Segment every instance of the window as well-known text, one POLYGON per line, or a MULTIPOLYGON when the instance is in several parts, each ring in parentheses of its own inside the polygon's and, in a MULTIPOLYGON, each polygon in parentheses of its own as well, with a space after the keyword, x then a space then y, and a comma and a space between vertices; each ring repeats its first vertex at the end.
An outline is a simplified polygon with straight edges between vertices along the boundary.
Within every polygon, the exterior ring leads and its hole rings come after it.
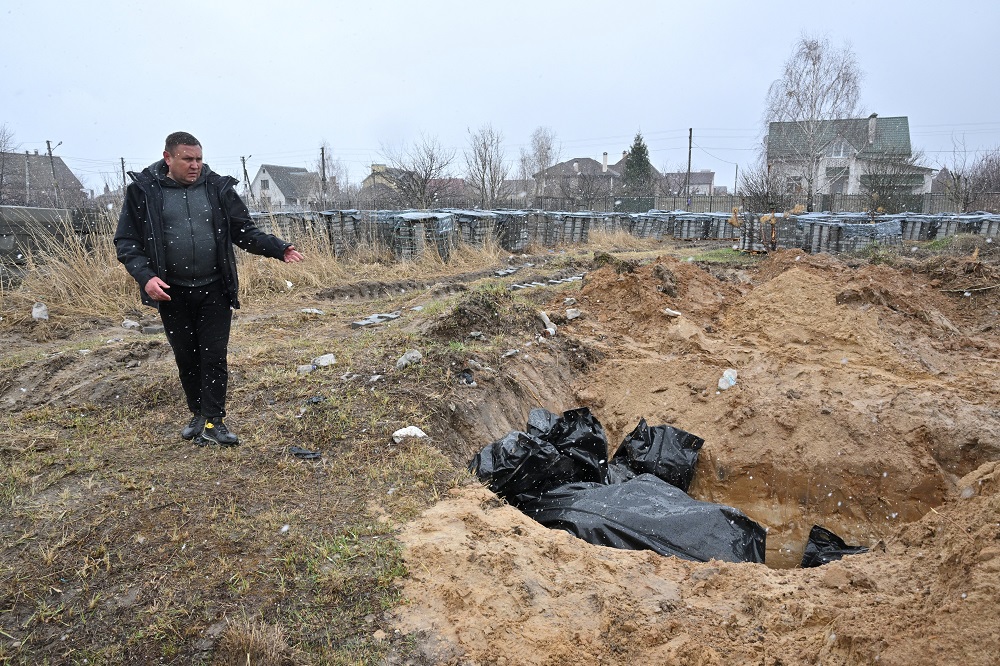
POLYGON ((850 156, 851 146, 846 140, 841 139, 837 139, 830 144, 827 150, 826 156, 833 158, 844 158, 850 156))
POLYGON ((262 179, 260 182, 260 190, 263 191, 269 190, 269 180, 267 179, 262 179))
POLYGON ((799 193, 802 191, 801 184, 801 179, 798 177, 788 177, 786 181, 786 193, 799 193))

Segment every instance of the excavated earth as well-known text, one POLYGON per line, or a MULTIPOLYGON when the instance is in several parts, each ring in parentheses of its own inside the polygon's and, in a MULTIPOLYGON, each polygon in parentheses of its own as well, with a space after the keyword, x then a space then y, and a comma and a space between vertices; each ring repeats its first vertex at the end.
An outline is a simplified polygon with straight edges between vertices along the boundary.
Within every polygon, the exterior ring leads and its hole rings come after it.
MULTIPOLYGON (((641 419, 686 430, 705 439, 690 492, 695 498, 735 506, 767 528, 766 564, 696 563, 651 553, 598 547, 536 523, 475 482, 457 487, 401 531, 408 573, 393 624, 391 663, 478 665, 677 664, 707 666, 737 664, 889 664, 903 666, 1000 663, 1000 343, 996 322, 1000 304, 1000 261, 977 253, 894 257, 887 263, 784 251, 750 265, 714 265, 662 256, 648 262, 597 261, 549 270, 537 266, 511 279, 547 284, 524 293, 559 326, 549 339, 530 311, 505 319, 480 292, 462 283, 489 280, 489 271, 438 284, 364 282, 316 293, 316 303, 352 302, 395 292, 422 292, 421 299, 454 296, 459 304, 441 315, 416 313, 403 301, 404 317, 393 324, 414 335, 463 340, 473 330, 519 346, 519 353, 486 358, 496 370, 445 396, 426 395, 426 412, 435 414, 433 441, 460 467, 485 445, 524 425, 529 409, 588 407, 604 426, 612 450, 641 419), (809 570, 798 567, 809 529, 818 524, 871 551, 809 570), (730 368, 737 371, 736 385, 720 391, 719 378, 730 368), (583 281, 547 283, 586 271, 583 281), (568 306, 582 311, 576 319, 565 316, 568 306)), ((165 341, 117 334, 122 340, 85 353, 52 354, 0 376, 0 399, 7 409, 138 399, 125 369, 173 367, 165 341)), ((73 336, 53 323, 46 335, 73 336)), ((330 335, 359 335, 345 324, 330 335)))
POLYGON ((458 488, 402 533, 410 575, 404 591, 409 602, 396 615, 400 632, 416 632, 425 663, 480 664, 951 664, 996 664, 1000 658, 1000 432, 997 319, 1000 275, 996 265, 973 255, 895 261, 892 266, 785 251, 746 269, 714 268, 663 257, 644 265, 617 263, 590 271, 575 295, 582 317, 566 320, 566 292, 553 293, 545 307, 559 325, 555 338, 537 342, 508 367, 506 382, 486 383, 454 411, 455 432, 479 436, 481 446, 522 425, 527 408, 541 406, 556 412, 584 405, 603 423, 613 449, 641 418, 687 430, 705 439, 690 493, 696 498, 736 506, 768 529, 766 564, 701 563, 586 544, 565 532, 546 529, 476 485, 458 488), (809 530, 818 524, 871 551, 813 569, 798 567, 809 530), (718 381, 727 367, 738 371, 736 386, 720 391, 718 381))

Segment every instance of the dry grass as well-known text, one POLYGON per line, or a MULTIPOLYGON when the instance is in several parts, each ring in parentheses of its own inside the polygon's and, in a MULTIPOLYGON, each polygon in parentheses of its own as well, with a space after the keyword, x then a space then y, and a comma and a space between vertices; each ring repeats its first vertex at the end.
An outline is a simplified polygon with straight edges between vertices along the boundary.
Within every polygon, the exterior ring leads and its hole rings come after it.
MULTIPOLYGON (((307 263, 287 265, 242 254, 240 272, 249 301, 231 339, 229 421, 244 441, 233 451, 194 447, 176 436, 186 417, 171 355, 157 352, 163 341, 143 335, 114 343, 104 332, 81 338, 79 322, 103 315, 113 321, 139 306, 137 286, 115 259, 109 236, 89 254, 72 247, 42 246, 23 285, 4 295, 3 310, 29 312, 3 321, 12 340, 22 335, 20 351, 2 356, 0 391, 28 385, 28 398, 4 414, 0 495, 5 533, 0 558, 0 664, 67 663, 246 663, 346 664, 377 663, 393 645, 372 637, 378 631, 392 635, 385 612, 400 602, 395 581, 406 574, 393 532, 467 475, 435 446, 415 442, 387 447, 392 431, 409 424, 434 432, 435 399, 452 391, 449 350, 444 341, 423 341, 395 326, 350 334, 342 316, 308 317, 299 313, 298 299, 314 297, 317 287, 360 279, 419 277, 425 281, 497 264, 499 251, 458 247, 448 263, 432 256, 414 262, 367 263, 379 254, 373 248, 339 260, 320 246, 306 247, 307 263), (338 367, 300 377, 294 367, 326 351, 338 355, 338 367), (425 349, 426 364, 407 372, 392 372, 397 358, 413 345, 425 349), (30 322, 30 306, 36 299, 50 305, 50 322, 30 322), (287 452, 291 444, 323 454, 319 461, 300 461, 287 452), (39 331, 65 325, 66 336, 42 337, 39 331), (226 618, 246 618, 219 629, 226 618)), ((336 310, 354 316, 360 305, 345 303, 336 310)))
POLYGON ((34 249, 26 253, 25 275, 19 287, 3 292, 2 316, 7 324, 30 320, 31 305, 36 302, 43 302, 48 306, 50 313, 72 318, 118 317, 125 311, 134 311, 142 305, 135 283, 116 259, 113 241, 113 221, 105 217, 96 233, 81 237, 77 236, 69 219, 62 220, 57 229, 38 229, 33 233, 34 249))
POLYGON ((212 666, 290 666, 295 663, 293 652, 287 642, 284 630, 279 626, 264 623, 243 618, 228 625, 220 637, 212 661, 212 666))
MULTIPOLYGON (((243 441, 235 449, 200 448, 178 439, 178 429, 187 420, 172 358, 161 336, 84 334, 80 323, 99 315, 115 320, 139 307, 136 285, 114 258, 109 238, 90 255, 56 248, 15 293, 4 294, 4 312, 19 311, 40 299, 68 329, 68 338, 28 344, 36 323, 4 318, 5 337, 21 346, 0 358, 0 393, 27 388, 0 418, 0 525, 0 664, 75 663, 126 664, 165 663, 249 663, 379 664, 391 649, 406 656, 406 639, 393 636, 389 611, 401 602, 397 581, 407 574, 394 532, 455 485, 467 482, 468 443, 450 427, 449 403, 455 401, 454 363, 464 361, 467 344, 486 355, 508 349, 518 321, 503 282, 487 278, 451 306, 432 300, 422 313, 408 311, 405 321, 354 331, 346 325, 361 313, 404 308, 410 294, 329 303, 324 316, 304 316, 300 305, 325 287, 355 281, 416 279, 424 284, 507 264, 507 254, 496 248, 456 247, 447 263, 432 255, 410 262, 386 261, 381 248, 363 248, 339 260, 320 239, 296 238, 308 261, 292 265, 239 253, 245 306, 230 340, 230 423, 243 441), (460 338, 422 333, 447 316, 476 325, 476 292, 503 293, 502 327, 488 341, 470 343, 463 325, 460 338), (408 424, 423 428, 433 440, 391 445, 391 432, 408 424), (335 353, 338 365, 299 376, 295 368, 321 353, 335 353), (409 348, 421 348, 425 362, 398 372, 395 361, 409 348), (322 453, 320 461, 300 460, 288 452, 291 445, 322 453)), ((560 248, 546 256, 548 271, 593 256, 591 248, 560 248)))

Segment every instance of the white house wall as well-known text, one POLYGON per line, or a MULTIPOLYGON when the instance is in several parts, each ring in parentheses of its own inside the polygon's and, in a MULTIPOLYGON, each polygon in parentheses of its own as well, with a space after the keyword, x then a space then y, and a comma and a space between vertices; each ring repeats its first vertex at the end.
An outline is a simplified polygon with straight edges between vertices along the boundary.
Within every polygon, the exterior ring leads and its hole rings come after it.
POLYGON ((285 206, 285 197, 275 183, 273 177, 261 167, 251 183, 251 193, 258 201, 262 200, 262 195, 269 197, 270 206, 285 206), (260 189, 260 180, 269 180, 269 189, 264 191, 260 189))

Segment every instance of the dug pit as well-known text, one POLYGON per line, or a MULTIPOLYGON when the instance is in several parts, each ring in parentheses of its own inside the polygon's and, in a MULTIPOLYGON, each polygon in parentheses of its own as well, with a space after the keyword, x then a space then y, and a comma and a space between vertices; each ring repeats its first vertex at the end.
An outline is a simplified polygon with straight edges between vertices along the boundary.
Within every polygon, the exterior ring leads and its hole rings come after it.
MULTIPOLYGON (((684 429, 705 439, 690 493, 695 498, 737 507, 768 529, 766 565, 693 563, 636 551, 611 551, 537 525, 510 507, 497 505, 484 489, 462 488, 405 531, 413 578, 406 590, 415 604, 400 615, 401 626, 423 632, 427 654, 454 663, 571 663, 577 658, 610 663, 746 663, 924 663, 918 644, 948 630, 957 644, 977 626, 991 639, 959 649, 973 663, 984 663, 1000 636, 983 624, 997 612, 983 610, 998 597, 986 574, 1000 565, 1000 524, 987 515, 997 503, 994 483, 1000 452, 1000 413, 997 409, 999 345, 991 322, 999 303, 992 291, 956 296, 954 287, 997 278, 994 267, 953 264, 849 265, 835 258, 782 251, 741 275, 722 280, 695 264, 663 258, 628 272, 606 266, 589 272, 576 298, 584 316, 562 323, 557 334, 508 368, 512 381, 457 410, 469 454, 512 429, 521 429, 528 410, 539 405, 555 412, 587 405, 616 444, 641 419, 684 429), (817 523, 872 551, 816 570, 797 569, 810 528, 817 523), (602 359, 580 375, 566 372, 566 357, 582 348, 602 359), (916 642, 902 649, 884 630, 904 617, 926 629, 897 628, 916 642), (959 600, 951 618, 932 616, 934 605, 959 600), (736 385, 722 391, 718 380, 729 367, 737 371, 736 385), (946 577, 938 562, 966 568, 946 577)), ((543 307, 558 312, 566 294, 555 294, 543 307)))

